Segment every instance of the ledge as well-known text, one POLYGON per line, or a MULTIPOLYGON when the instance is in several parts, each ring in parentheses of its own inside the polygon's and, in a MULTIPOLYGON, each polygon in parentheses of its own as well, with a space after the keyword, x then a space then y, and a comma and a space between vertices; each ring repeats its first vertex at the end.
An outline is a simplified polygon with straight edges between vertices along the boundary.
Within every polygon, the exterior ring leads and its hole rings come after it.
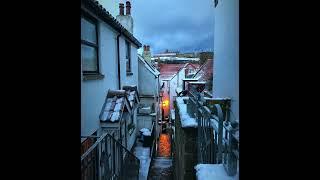
POLYGON ((104 78, 104 75, 100 74, 84 74, 83 76, 83 80, 86 80, 84 81, 89 80, 99 80, 104 78))
POLYGON ((126 72, 127 77, 128 76, 132 76, 134 74, 131 72, 126 72))

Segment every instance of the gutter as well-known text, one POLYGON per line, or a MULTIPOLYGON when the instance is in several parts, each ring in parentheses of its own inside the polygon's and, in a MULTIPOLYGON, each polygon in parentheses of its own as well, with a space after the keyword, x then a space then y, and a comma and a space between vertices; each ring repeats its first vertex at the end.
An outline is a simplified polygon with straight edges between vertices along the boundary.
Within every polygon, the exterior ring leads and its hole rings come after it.
POLYGON ((117 35, 117 56, 118 70, 118 89, 121 89, 121 79, 120 64, 120 51, 119 42, 119 38, 122 34, 121 30, 120 32, 121 33, 117 35))

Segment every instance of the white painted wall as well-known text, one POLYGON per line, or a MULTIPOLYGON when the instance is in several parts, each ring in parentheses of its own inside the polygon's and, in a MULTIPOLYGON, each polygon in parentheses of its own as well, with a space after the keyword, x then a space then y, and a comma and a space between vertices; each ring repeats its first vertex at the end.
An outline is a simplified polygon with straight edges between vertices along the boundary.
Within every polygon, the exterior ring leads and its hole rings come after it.
POLYGON ((85 81, 81 79, 81 135, 85 136, 90 135, 94 132, 99 128, 99 115, 106 96, 108 89, 117 89, 117 84, 118 80, 117 73, 116 43, 116 34, 111 27, 104 23, 105 22, 100 22, 98 26, 99 46, 99 51, 100 71, 105 77, 101 80, 89 80, 85 81))
POLYGON ((173 103, 175 99, 176 94, 177 96, 176 90, 178 83, 178 79, 177 75, 173 77, 170 82, 170 94, 169 92, 170 96, 170 109, 174 109, 173 103))
POLYGON ((215 9, 215 18, 214 47, 214 73, 213 82, 214 80, 213 93, 214 97, 228 97, 232 98, 231 110, 236 118, 239 119, 239 0, 222 0, 224 1, 219 1, 219 3, 215 9))
POLYGON ((139 85, 139 95, 148 95, 153 96, 158 94, 157 90, 157 86, 158 82, 156 81, 158 81, 152 73, 146 68, 144 63, 140 61, 138 61, 138 73, 139 79, 138 77, 139 85))
MULTIPOLYGON (((121 83, 121 87, 125 86, 126 85, 137 85, 139 89, 138 80, 138 65, 137 48, 132 42, 131 45, 131 70, 133 74, 134 75, 127 75, 126 70, 126 53, 125 55, 126 49, 125 42, 126 38, 123 36, 121 36, 119 42, 120 52, 120 63, 121 83)), ((130 42, 129 39, 128 41, 130 42)))

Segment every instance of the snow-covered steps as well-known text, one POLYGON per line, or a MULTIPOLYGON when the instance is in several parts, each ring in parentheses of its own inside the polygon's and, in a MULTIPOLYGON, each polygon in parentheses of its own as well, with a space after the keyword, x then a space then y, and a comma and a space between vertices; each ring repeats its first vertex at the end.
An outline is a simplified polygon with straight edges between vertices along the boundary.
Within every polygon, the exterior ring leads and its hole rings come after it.
POLYGON ((236 176, 228 176, 224 168, 223 164, 199 164, 195 166, 197 180, 237 180, 239 179, 238 172, 236 176))

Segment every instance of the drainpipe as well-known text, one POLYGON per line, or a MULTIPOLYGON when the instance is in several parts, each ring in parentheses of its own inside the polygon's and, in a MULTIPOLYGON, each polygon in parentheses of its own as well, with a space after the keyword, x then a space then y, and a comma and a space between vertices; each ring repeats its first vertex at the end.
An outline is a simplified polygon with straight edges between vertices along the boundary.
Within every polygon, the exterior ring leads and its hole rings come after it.
POLYGON ((119 41, 119 37, 120 37, 122 33, 121 30, 119 35, 117 35, 117 55, 118 69, 118 89, 121 89, 121 80, 120 65, 120 52, 119 41))

